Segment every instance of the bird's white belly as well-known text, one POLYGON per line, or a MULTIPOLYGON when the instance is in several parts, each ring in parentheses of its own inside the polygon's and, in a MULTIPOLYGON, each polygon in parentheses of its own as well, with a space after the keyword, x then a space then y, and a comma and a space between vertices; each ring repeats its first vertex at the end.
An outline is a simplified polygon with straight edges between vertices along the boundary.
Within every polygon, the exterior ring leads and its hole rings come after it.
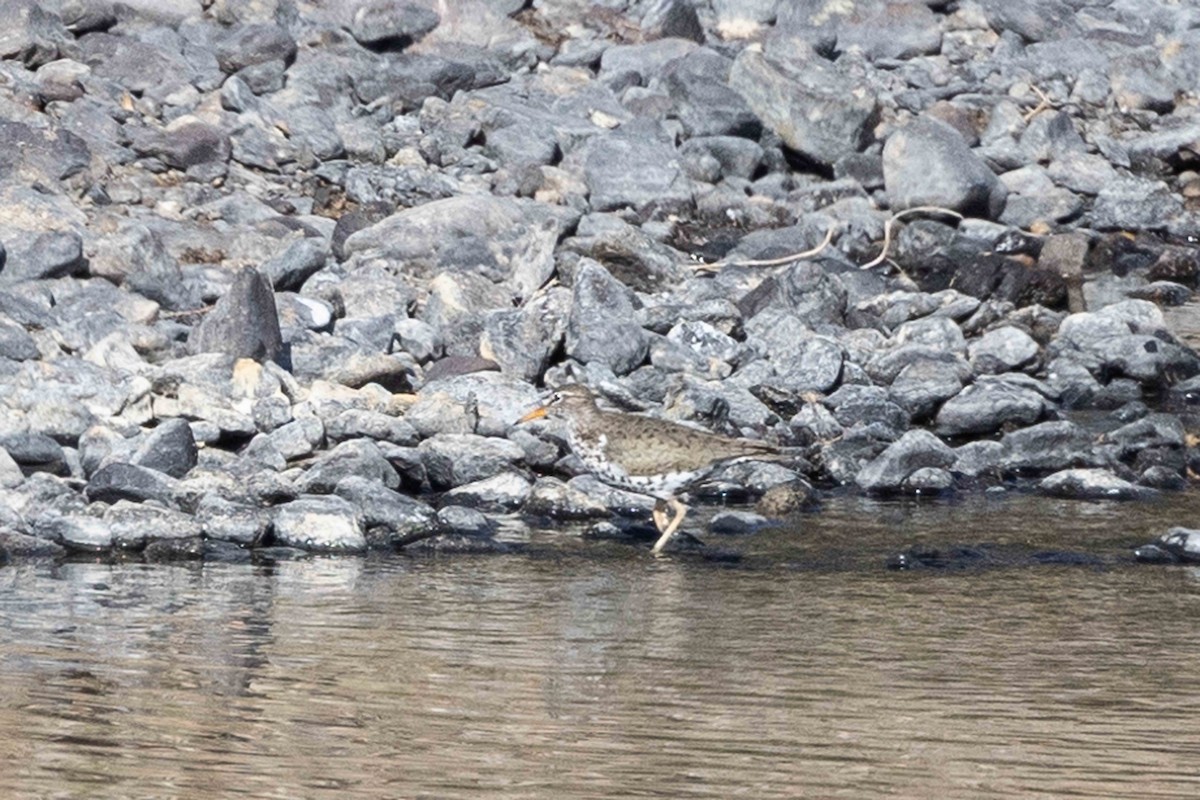
POLYGON ((699 477, 701 473, 694 471, 681 472, 675 471, 651 475, 631 475, 622 466, 606 457, 605 450, 606 440, 602 435, 597 444, 590 446, 570 432, 567 439, 572 451, 578 456, 586 469, 604 482, 617 487, 640 493, 666 497, 672 496, 699 477))

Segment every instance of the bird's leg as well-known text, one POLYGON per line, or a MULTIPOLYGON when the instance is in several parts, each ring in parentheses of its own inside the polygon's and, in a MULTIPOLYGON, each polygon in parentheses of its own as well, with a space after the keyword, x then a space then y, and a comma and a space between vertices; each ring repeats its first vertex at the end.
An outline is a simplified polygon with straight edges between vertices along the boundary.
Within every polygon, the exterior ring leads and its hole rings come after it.
POLYGON ((664 532, 667 527, 669 521, 666 512, 666 502, 660 499, 656 499, 655 505, 652 512, 652 517, 655 525, 660 534, 664 532))
POLYGON ((672 497, 667 501, 674 516, 666 527, 652 549, 652 553, 656 554, 660 553, 680 526, 687 512, 687 506, 676 498, 672 497))

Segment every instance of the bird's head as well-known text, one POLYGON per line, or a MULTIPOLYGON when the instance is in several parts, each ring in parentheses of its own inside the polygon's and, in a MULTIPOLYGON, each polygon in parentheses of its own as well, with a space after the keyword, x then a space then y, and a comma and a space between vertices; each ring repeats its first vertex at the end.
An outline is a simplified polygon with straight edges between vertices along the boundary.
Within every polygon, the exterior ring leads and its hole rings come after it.
POLYGON ((587 388, 579 384, 569 384, 550 392, 542 404, 519 419, 518 424, 544 418, 559 419, 572 423, 580 416, 596 410, 594 398, 587 388))

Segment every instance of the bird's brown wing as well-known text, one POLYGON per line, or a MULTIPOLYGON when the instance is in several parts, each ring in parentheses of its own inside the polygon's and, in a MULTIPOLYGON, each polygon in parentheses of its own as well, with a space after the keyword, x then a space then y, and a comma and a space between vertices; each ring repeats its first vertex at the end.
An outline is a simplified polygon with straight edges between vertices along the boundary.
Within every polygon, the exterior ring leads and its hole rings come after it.
POLYGON ((622 464, 630 475, 647 475, 666 472, 684 472, 702 469, 714 462, 735 458, 759 455, 770 458, 778 449, 764 442, 732 438, 682 425, 672 424, 665 428, 662 420, 632 415, 620 415, 619 424, 612 425, 605 448, 608 457, 622 464))

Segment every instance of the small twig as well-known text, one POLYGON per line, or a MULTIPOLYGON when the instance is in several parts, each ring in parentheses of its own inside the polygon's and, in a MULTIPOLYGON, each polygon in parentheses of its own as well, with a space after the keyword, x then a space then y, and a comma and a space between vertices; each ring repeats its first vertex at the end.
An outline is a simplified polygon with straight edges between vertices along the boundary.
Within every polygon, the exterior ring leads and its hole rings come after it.
POLYGON ((887 259, 892 237, 892 227, 895 222, 911 214, 918 213, 937 213, 951 216, 959 220, 965 219, 963 215, 950 209, 936 206, 919 206, 904 210, 893 215, 885 222, 883 246, 880 254, 869 262, 860 266, 863 270, 872 268, 887 259))
POLYGON ((1052 100, 1039 88, 1036 85, 1030 84, 1030 89, 1039 97, 1039 101, 1037 105, 1023 116, 1023 121, 1027 124, 1038 114, 1053 108, 1052 100))
POLYGON ((834 222, 829 228, 822 242, 814 248, 772 259, 740 260, 731 259, 710 263, 693 264, 693 269, 699 272, 715 272, 727 266, 765 267, 782 265, 794 261, 816 257, 830 245, 838 225, 834 222))

